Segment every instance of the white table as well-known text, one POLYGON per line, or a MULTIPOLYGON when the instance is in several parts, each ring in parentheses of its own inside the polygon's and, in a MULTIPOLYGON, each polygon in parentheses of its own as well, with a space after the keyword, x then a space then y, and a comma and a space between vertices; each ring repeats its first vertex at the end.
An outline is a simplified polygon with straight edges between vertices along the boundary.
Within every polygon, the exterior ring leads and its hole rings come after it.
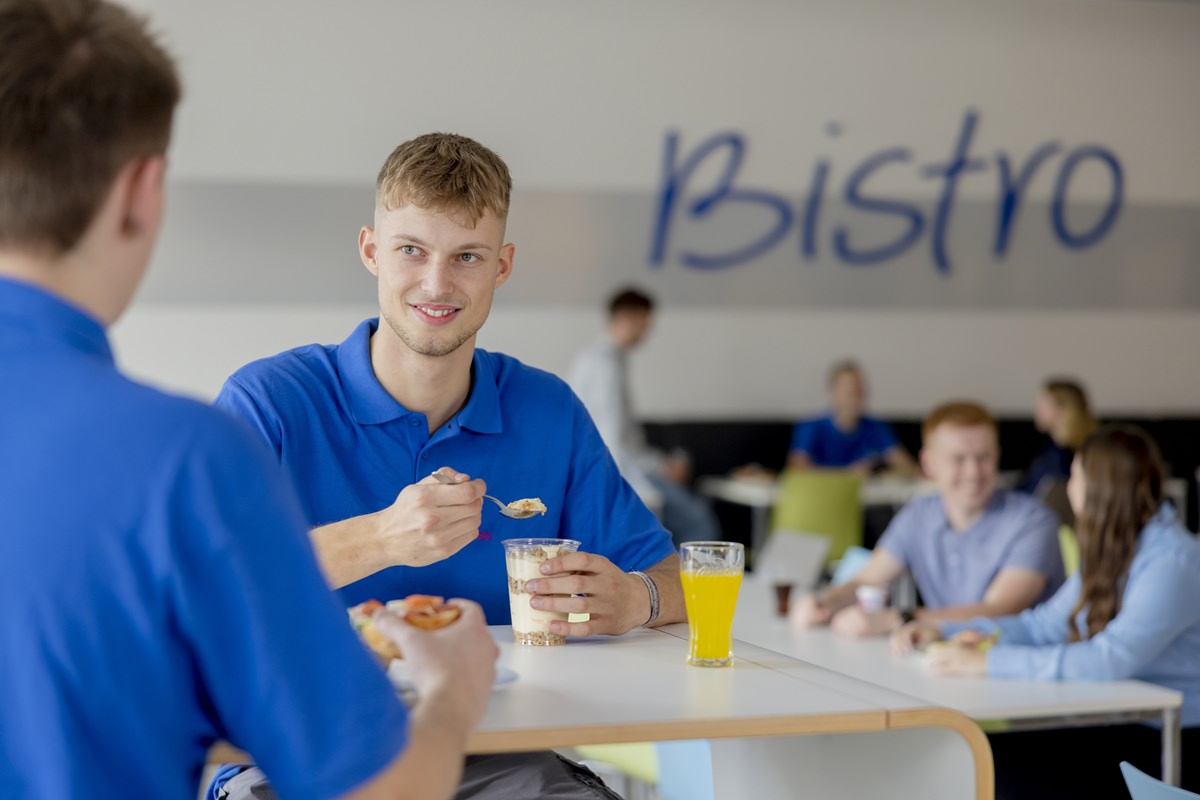
POLYGON ((572 640, 564 647, 532 648, 513 645, 509 627, 492 628, 502 650, 501 663, 517 672, 518 680, 496 691, 483 722, 467 747, 475 753, 567 747, 582 744, 690 739, 711 739, 717 800, 751 797, 794 798, 797 786, 804 786, 807 797, 992 797, 991 753, 979 728, 957 712, 841 674, 802 663, 748 643, 735 642, 735 666, 722 670, 686 666, 687 625, 679 624, 653 630, 639 629, 622 636, 572 640), (855 768, 866 760, 878 766, 867 774, 855 768))
MULTIPOLYGON (((751 512, 751 552, 757 552, 766 536, 770 510, 774 505, 778 495, 778 487, 774 478, 714 476, 700 476, 696 483, 697 491, 711 498, 749 507, 751 512)), ((895 477, 879 476, 864 479, 860 492, 860 498, 863 506, 885 506, 898 508, 920 494, 936 491, 931 481, 895 477)))
POLYGON ((1163 774, 1169 782, 1178 785, 1180 763, 1180 693, 1139 681, 1084 682, 977 679, 927 675, 921 653, 899 657, 891 655, 887 638, 849 639, 834 635, 827 627, 798 631, 785 619, 776 615, 773 589, 767 582, 748 575, 740 592, 734 630, 736 637, 778 653, 786 659, 777 663, 764 658, 765 665, 789 672, 797 661, 851 677, 936 705, 952 708, 980 722, 1004 721, 1008 730, 1051 728, 1151 720, 1163 722, 1163 774))
MULTIPOLYGON (((696 484, 697 491, 711 498, 749 507, 751 511, 751 549, 756 551, 766 537, 770 510, 774 505, 778 495, 778 486, 773 478, 737 477, 709 475, 698 477, 696 484)), ((887 506, 899 508, 915 497, 936 490, 931 481, 881 476, 868 478, 863 481, 860 497, 864 506, 887 506)), ((1186 518, 1188 483, 1183 478, 1168 478, 1164 484, 1164 493, 1174 504, 1182 519, 1186 518)), ((1011 487, 1018 473, 1002 473, 998 485, 1011 487)))
MULTIPOLYGON (((686 666, 687 625, 674 625, 659 629, 638 629, 621 636, 571 640, 562 647, 533 648, 514 645, 510 627, 497 625, 490 630, 502 649, 500 663, 518 673, 515 681, 494 690, 484 720, 468 742, 468 752, 481 753, 550 749, 598 743, 707 739, 711 742, 716 800, 794 798, 800 786, 808 798, 877 797, 917 800, 929 798, 993 798, 991 750, 981 729, 963 714, 741 642, 735 643, 735 666, 718 670, 686 666)), ((224 746, 209 753, 212 762, 246 757, 224 746)))

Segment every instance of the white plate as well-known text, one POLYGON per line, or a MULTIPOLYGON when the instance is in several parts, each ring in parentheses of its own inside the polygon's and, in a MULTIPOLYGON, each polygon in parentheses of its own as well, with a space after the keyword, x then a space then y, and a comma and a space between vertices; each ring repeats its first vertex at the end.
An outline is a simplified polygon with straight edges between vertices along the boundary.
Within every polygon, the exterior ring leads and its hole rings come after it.
MULTIPOLYGON (((415 697, 416 691, 410 676, 407 662, 402 659, 395 659, 390 662, 387 671, 387 675, 392 684, 404 697, 409 698, 415 697)), ((493 691, 516 680, 518 676, 516 672, 504 666, 497 666, 495 681, 493 685, 493 691)))

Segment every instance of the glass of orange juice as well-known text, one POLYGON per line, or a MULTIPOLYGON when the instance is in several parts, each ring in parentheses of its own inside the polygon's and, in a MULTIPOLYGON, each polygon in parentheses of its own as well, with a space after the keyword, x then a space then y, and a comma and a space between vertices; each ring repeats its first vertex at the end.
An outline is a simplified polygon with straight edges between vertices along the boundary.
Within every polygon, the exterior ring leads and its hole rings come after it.
POLYGON ((689 650, 688 663, 695 666, 724 667, 733 664, 732 641, 732 627, 738 594, 744 571, 744 546, 738 542, 688 542, 681 545, 681 578, 689 624, 689 650))

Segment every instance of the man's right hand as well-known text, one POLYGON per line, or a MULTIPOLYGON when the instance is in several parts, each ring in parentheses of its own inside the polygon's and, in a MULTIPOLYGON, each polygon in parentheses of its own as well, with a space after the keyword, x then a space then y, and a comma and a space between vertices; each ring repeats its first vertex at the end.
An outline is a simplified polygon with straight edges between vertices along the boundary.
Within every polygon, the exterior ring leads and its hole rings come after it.
POLYGON ((463 609, 459 619, 442 628, 428 631, 413 626, 385 609, 374 616, 377 628, 401 646, 416 690, 416 699, 410 710, 408 743, 383 771, 343 797, 347 800, 439 800, 452 796, 460 782, 465 750, 470 735, 484 716, 495 679, 495 663, 500 650, 486 629, 482 608, 471 601, 456 599, 449 601, 463 609))
POLYGON ((469 476, 444 466, 438 472, 404 488, 391 506, 375 513, 376 540, 393 565, 423 566, 449 558, 477 538, 481 521, 482 498, 487 488, 482 479, 471 480, 469 476))
POLYGON ((828 624, 833 613, 830 607, 820 601, 816 595, 810 593, 802 596, 792 606, 789 617, 794 627, 805 629, 821 625, 828 624))
POLYGON ((429 631, 418 628, 391 611, 383 610, 376 613, 374 620, 379 631, 397 643, 404 655, 418 698, 439 698, 439 711, 452 713, 464 730, 471 730, 479 723, 486 709, 495 679, 499 648, 488 632, 483 611, 477 603, 463 599, 452 599, 449 603, 463 609, 460 617, 444 627, 429 631))

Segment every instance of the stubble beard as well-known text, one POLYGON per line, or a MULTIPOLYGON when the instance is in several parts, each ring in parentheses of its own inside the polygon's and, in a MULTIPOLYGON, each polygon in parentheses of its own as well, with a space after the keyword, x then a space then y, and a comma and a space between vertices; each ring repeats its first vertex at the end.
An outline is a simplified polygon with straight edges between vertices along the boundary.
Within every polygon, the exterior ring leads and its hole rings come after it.
POLYGON ((406 347, 420 355, 430 357, 444 357, 456 351, 475 336, 480 326, 462 332, 456 337, 447 341, 440 341, 434 336, 423 339, 419 337, 411 330, 400 324, 389 315, 384 314, 383 318, 390 328, 406 347))

